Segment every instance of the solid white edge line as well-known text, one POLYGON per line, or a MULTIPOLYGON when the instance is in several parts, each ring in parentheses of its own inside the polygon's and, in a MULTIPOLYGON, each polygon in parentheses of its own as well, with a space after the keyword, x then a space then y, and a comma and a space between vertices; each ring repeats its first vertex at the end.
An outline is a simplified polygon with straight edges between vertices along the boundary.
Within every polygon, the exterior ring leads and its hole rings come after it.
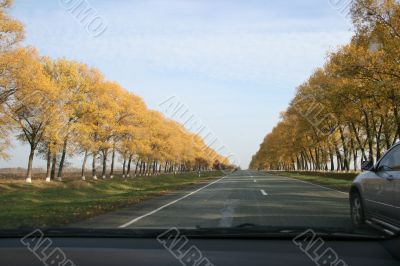
POLYGON ((327 187, 320 185, 309 182, 294 178, 287 177, 285 176, 280 176, 291 180, 293 180, 298 181, 304 183, 319 187, 329 190, 341 193, 346 195, 350 194, 349 193, 341 191, 327 187))
POLYGON ((266 191, 262 189, 260 190, 261 192, 264 196, 268 196, 268 194, 269 193, 265 192, 266 191))
POLYGON ((148 213, 138 217, 118 227, 121 228, 125 228, 135 223, 144 218, 154 214, 169 206, 174 204, 196 193, 218 182, 225 178, 227 176, 225 176, 196 190, 180 198, 175 200, 156 209, 148 213))

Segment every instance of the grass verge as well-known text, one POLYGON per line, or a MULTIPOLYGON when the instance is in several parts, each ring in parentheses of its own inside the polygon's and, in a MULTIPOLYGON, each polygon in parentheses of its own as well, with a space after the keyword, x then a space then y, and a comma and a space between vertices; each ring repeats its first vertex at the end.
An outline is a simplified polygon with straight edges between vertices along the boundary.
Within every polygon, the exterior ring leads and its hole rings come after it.
POLYGON ((270 174, 290 177, 293 178, 309 182, 325 186, 334 189, 345 192, 349 192, 352 182, 357 175, 357 173, 346 173, 314 172, 267 172, 270 174))
POLYGON ((23 181, 0 180, 0 229, 11 229, 21 227, 58 227, 83 220, 92 217, 118 209, 131 204, 136 204, 148 199, 163 195, 167 193, 209 181, 224 174, 220 172, 206 172, 199 178, 197 173, 187 173, 183 174, 148 177, 139 177, 128 179, 119 178, 93 181, 68 180, 61 182, 55 182, 47 183, 39 180, 29 185, 23 181))

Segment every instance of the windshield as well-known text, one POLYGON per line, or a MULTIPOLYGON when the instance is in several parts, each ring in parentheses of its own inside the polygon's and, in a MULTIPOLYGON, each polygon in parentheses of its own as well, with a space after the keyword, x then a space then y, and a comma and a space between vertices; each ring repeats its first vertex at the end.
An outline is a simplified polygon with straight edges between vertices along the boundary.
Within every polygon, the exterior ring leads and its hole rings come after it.
POLYGON ((400 137, 400 4, 396 0, 316 1, 258 1, 212 0, 114 1, 92 0, 54 1, 0 0, 0 232, 56 228, 61 232, 103 229, 116 233, 122 230, 167 230, 173 228, 203 232, 207 230, 233 230, 239 235, 251 232, 281 234, 307 231, 366 236, 396 236, 400 231, 400 149, 394 147, 400 137), (384 155, 391 167, 375 167, 384 155))

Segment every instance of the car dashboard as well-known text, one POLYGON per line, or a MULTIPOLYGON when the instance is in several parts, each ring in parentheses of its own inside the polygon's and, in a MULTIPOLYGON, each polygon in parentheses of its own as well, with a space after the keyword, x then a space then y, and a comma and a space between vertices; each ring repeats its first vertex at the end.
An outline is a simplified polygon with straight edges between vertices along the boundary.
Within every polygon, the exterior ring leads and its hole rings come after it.
POLYGON ((104 266, 129 265, 151 266, 194 265, 198 266, 237 265, 295 265, 299 266, 306 265, 327 265, 327 258, 318 258, 327 248, 333 251, 338 255, 337 266, 347 265, 352 266, 369 266, 400 265, 400 239, 384 240, 353 240, 349 241, 332 239, 327 241, 321 246, 316 246, 305 252, 290 239, 279 238, 263 239, 241 239, 237 238, 223 239, 207 239, 201 238, 187 240, 186 245, 182 245, 182 249, 173 251, 169 250, 157 239, 135 238, 112 238, 108 237, 68 238, 51 238, 51 244, 47 250, 40 248, 33 252, 29 249, 17 238, 4 238, 0 240, 0 265, 9 266, 24 266, 61 265, 65 266, 82 265, 104 266), (192 256, 181 256, 193 247, 197 249, 203 258, 201 262, 192 256), (61 264, 59 258, 53 253, 56 248, 65 255, 61 264), (40 252, 43 256, 35 254, 40 252), (42 254, 52 254, 47 256, 42 254))

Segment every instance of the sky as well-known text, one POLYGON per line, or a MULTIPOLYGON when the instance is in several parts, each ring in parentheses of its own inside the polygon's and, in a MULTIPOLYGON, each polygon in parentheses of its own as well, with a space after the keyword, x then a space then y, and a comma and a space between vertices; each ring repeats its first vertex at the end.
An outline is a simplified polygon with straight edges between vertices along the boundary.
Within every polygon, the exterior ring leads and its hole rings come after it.
MULTIPOLYGON (((258 0, 89 0, 16 0, 11 13, 25 24, 26 32, 25 44, 35 46, 42 55, 76 60, 98 68, 104 73, 107 79, 119 82, 126 89, 142 97, 150 108, 161 111, 172 118, 184 123, 179 117, 171 117, 161 104, 171 98, 179 101, 195 119, 202 123, 218 142, 213 148, 224 147, 224 152, 243 168, 247 168, 252 156, 257 150, 265 135, 272 130, 295 93, 296 87, 308 79, 314 70, 324 64, 328 52, 333 51, 339 46, 348 43, 352 35, 350 21, 343 10, 346 1, 317 0, 301 1, 277 0, 264 1, 258 0), (92 15, 82 22, 77 17, 78 11, 68 10, 69 4, 83 2, 82 7, 90 7, 92 15), (99 31, 92 30, 99 24, 99 31), (338 3, 335 7, 332 2, 338 3)), ((0 162, 0 167, 26 167, 28 147, 15 141, 10 160, 0 162)), ((46 163, 36 158, 33 167, 43 167, 46 163)), ((69 159, 73 165, 79 165, 78 159, 69 159)))

